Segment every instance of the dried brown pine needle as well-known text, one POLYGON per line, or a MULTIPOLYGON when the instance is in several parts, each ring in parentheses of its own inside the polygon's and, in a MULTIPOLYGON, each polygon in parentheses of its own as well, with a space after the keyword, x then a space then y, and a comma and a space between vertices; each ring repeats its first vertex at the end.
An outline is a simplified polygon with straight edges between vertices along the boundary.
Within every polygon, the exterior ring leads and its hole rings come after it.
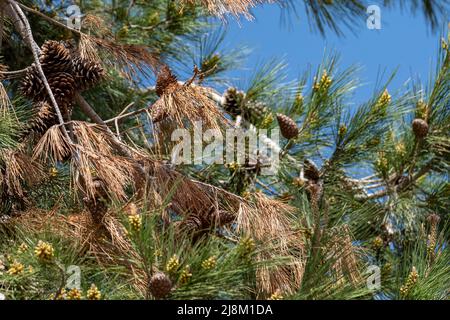
POLYGON ((4 165, 4 171, 0 185, 4 184, 9 195, 15 195, 20 197, 24 197, 23 183, 30 185, 34 184, 44 177, 44 175, 42 166, 38 162, 33 160, 25 153, 19 150, 0 150, 0 158, 4 165))
MULTIPOLYGON (((98 36, 105 37, 112 36, 112 34, 111 29, 103 19, 97 15, 87 13, 84 17, 82 21, 82 30, 86 30, 87 28, 88 34, 93 34, 93 33, 98 36)), ((85 35, 83 32, 81 35, 85 35)))
POLYGON ((305 246, 302 239, 297 232, 293 229, 294 221, 294 208, 282 202, 272 199, 261 193, 254 194, 254 204, 241 203, 238 214, 237 223, 238 229, 241 233, 251 235, 256 241, 266 244, 266 250, 259 253, 258 258, 261 261, 266 261, 278 257, 286 258, 288 262, 282 266, 265 266, 261 267, 257 270, 259 290, 267 294, 279 290, 286 292, 292 292, 300 286, 304 271, 306 259, 305 246))
POLYGON ((360 264, 360 254, 358 248, 353 245, 349 226, 345 225, 340 227, 330 230, 329 238, 326 245, 327 254, 333 262, 333 268, 339 278, 347 277, 353 284, 359 283, 362 279, 359 266, 360 264))
POLYGON ((79 49, 81 57, 91 61, 99 63, 102 62, 111 67, 118 69, 126 79, 130 80, 138 76, 143 76, 148 77, 154 73, 159 62, 157 54, 151 51, 146 47, 141 45, 125 44, 119 44, 112 40, 102 39, 84 34, 81 37, 79 49))
POLYGON ((134 161, 130 159, 116 155, 113 146, 113 137, 104 127, 79 121, 71 122, 73 131, 76 138, 76 144, 69 143, 62 133, 58 125, 51 127, 44 135, 37 144, 34 150, 34 158, 49 159, 54 162, 58 161, 62 161, 70 157, 73 187, 89 198, 95 198, 94 178, 101 179, 105 185, 106 189, 110 196, 119 199, 125 199, 125 188, 133 184, 133 178, 136 174, 136 166, 134 161))
POLYGON ((186 128, 188 124, 192 126, 199 122, 206 129, 221 129, 229 123, 217 106, 215 101, 210 98, 211 89, 195 85, 188 81, 184 85, 179 83, 168 67, 165 66, 159 71, 156 86, 156 91, 160 97, 151 108, 150 114, 157 132, 163 131, 166 123, 170 123, 171 127, 175 126, 178 128, 186 128))
POLYGON ((165 195, 169 195, 172 191, 173 194, 170 200, 171 204, 171 209, 181 215, 185 215, 191 213, 196 213, 200 215, 207 214, 209 210, 214 204, 214 200, 210 194, 203 188, 174 170, 172 170, 165 165, 155 162, 153 170, 154 179, 151 183, 151 187, 162 196, 165 195))
POLYGON ((150 186, 161 196, 171 194, 170 203, 171 210, 183 216, 195 215, 200 221, 210 212, 211 208, 217 206, 219 210, 236 214, 237 233, 250 235, 257 242, 265 244, 265 249, 258 254, 258 261, 272 260, 280 257, 287 260, 287 264, 280 266, 272 266, 260 267, 258 271, 258 287, 260 292, 267 293, 273 292, 279 289, 285 292, 293 292, 300 285, 304 271, 306 258, 305 245, 302 238, 293 227, 294 223, 294 208, 284 203, 269 198, 263 194, 257 193, 252 203, 240 197, 219 188, 188 179, 162 163, 154 162, 152 173, 155 178, 150 186))
POLYGON ((2 110, 6 110, 11 104, 8 94, 3 84, 3 83, 0 82, 0 113, 2 110))
POLYGON ((244 15, 249 20, 253 18, 249 11, 257 5, 265 2, 269 3, 276 2, 275 0, 271 1, 271 0, 266 1, 262 0, 182 0, 186 3, 191 4, 199 3, 206 7, 209 12, 213 14, 223 18, 226 14, 231 14, 236 17, 240 15, 244 15))
POLYGON ((55 163, 61 161, 70 156, 74 152, 74 148, 66 139, 61 129, 60 125, 55 125, 50 127, 40 139, 34 148, 33 159, 40 159, 44 160, 50 159, 51 162, 55 163))

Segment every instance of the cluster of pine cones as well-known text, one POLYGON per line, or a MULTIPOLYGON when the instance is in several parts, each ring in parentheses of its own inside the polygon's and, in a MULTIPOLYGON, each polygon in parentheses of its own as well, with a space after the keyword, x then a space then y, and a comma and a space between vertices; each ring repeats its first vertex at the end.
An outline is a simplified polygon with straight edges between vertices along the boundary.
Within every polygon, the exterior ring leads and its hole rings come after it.
POLYGON ((86 207, 90 213, 94 223, 97 225, 101 225, 103 218, 106 213, 108 208, 107 203, 108 195, 106 191, 105 183, 99 178, 94 178, 93 182, 95 191, 95 198, 83 197, 83 201, 86 207))
MULTIPOLYGON (((76 93, 90 88, 99 82, 104 75, 104 70, 99 64, 82 58, 68 49, 68 44, 56 41, 49 40, 44 43, 41 48, 41 54, 39 58, 43 70, 56 101, 61 110, 63 117, 67 119, 72 111, 74 97, 76 93)), ((43 133, 51 126, 57 123, 56 115, 43 81, 40 76, 37 66, 33 63, 22 80, 20 86, 22 93, 33 101, 36 114, 29 126, 28 132, 43 133)))
POLYGON ((223 105, 225 111, 234 117, 240 116, 252 124, 256 126, 261 123, 264 119, 270 112, 269 108, 263 103, 259 101, 245 101, 245 93, 242 91, 238 91, 236 88, 232 87, 226 90, 224 95, 225 101, 223 105))
MULTIPOLYGON (((235 88, 231 87, 224 93, 224 102, 223 106, 225 111, 234 117, 240 116, 255 126, 262 124, 266 118, 271 112, 269 108, 262 102, 258 101, 245 101, 245 94, 243 91, 239 91, 235 88)), ((294 120, 283 114, 277 114, 277 120, 280 127, 281 133, 286 139, 293 139, 299 134, 299 130, 294 120)))

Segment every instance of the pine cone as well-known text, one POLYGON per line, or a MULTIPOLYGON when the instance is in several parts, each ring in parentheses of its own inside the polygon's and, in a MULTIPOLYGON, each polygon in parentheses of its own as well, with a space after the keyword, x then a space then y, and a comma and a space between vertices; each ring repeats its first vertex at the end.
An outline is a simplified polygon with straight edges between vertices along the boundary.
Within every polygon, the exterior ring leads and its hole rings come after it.
POLYGON ((255 102, 251 101, 244 105, 243 111, 243 115, 244 119, 245 119, 254 125, 256 125, 260 123, 269 112, 269 111, 265 104, 261 102, 255 102))
POLYGON ((309 180, 318 181, 320 178, 320 172, 319 170, 313 162, 307 159, 305 159, 304 164, 304 176, 309 180))
POLYGON ((61 43, 57 41, 49 40, 42 45, 41 50, 41 54, 39 59, 45 74, 48 75, 52 73, 65 72, 71 72, 72 68, 72 59, 69 50, 61 43))
POLYGON ((93 182, 93 187, 95 191, 95 195, 94 199, 87 197, 83 199, 86 207, 87 207, 95 223, 99 224, 102 222, 103 218, 106 213, 108 209, 107 202, 106 204, 107 194, 104 183, 100 178, 95 178, 93 182))
POLYGON ((22 79, 20 85, 20 89, 23 94, 27 97, 35 101, 43 100, 45 96, 44 91, 45 88, 43 82, 40 77, 36 68, 33 64, 27 71, 25 75, 22 79))
POLYGON ((156 272, 151 278, 149 282, 149 290, 152 295, 157 299, 161 299, 167 296, 170 292, 172 288, 172 283, 170 279, 167 275, 162 272, 156 272))
POLYGON ((90 88, 97 84, 103 78, 105 73, 103 68, 98 64, 92 61, 87 60, 80 57, 76 57, 73 61, 73 75, 76 81, 77 85, 77 89, 81 90, 85 90, 90 88))
MULTIPOLYGON (((46 76, 51 89, 57 102, 66 102, 71 101, 75 92, 75 79, 68 73, 54 73, 46 76)), ((24 95, 35 101, 50 101, 45 87, 37 71, 36 67, 31 67, 21 82, 21 90, 24 95)))
POLYGON ((181 231, 190 234, 198 232, 203 230, 204 228, 204 223, 200 217, 196 215, 193 214, 188 216, 185 220, 180 223, 179 227, 181 231))
POLYGON ((233 222, 234 221, 236 217, 235 214, 232 213, 227 211, 219 211, 218 224, 218 225, 223 226, 233 222))
POLYGON ((91 215, 93 222, 98 225, 102 224, 103 218, 107 212, 107 206, 104 200, 102 199, 95 199, 84 198, 83 200, 86 207, 91 215))
POLYGON ((419 138, 423 138, 427 136, 429 129, 428 123, 424 120, 418 118, 414 120, 412 124, 413 131, 416 137, 419 138))
POLYGON ((239 92, 236 88, 232 87, 233 88, 228 88, 224 94, 224 102, 223 107, 226 112, 235 117, 241 114, 242 110, 241 109, 242 101, 244 98, 244 92, 240 91, 239 92))
POLYGON ((155 90, 158 96, 162 96, 165 91, 166 93, 166 91, 170 85, 177 84, 177 79, 175 75, 174 76, 170 69, 167 65, 164 65, 158 73, 155 90))
POLYGON ((299 131, 297 125, 294 120, 293 120, 287 116, 282 114, 277 114, 277 118, 280 128, 282 136, 286 138, 286 139, 290 139, 294 138, 298 135, 299 131))
MULTIPOLYGON (((58 74, 53 74, 47 77, 48 82, 55 98, 58 103, 68 102, 72 102, 75 92, 75 80, 71 74, 67 73, 56 73, 58 74)), ((47 98, 48 102, 51 99, 47 98)))
POLYGON ((49 128, 57 123, 57 119, 52 106, 48 103, 42 101, 37 103, 32 107, 37 111, 33 117, 29 122, 26 131, 26 135, 32 132, 36 134, 42 134, 49 129, 49 128))
POLYGON ((100 179, 99 178, 95 178, 93 182, 96 197, 103 198, 105 198, 105 200, 108 196, 106 189, 105 183, 100 179))

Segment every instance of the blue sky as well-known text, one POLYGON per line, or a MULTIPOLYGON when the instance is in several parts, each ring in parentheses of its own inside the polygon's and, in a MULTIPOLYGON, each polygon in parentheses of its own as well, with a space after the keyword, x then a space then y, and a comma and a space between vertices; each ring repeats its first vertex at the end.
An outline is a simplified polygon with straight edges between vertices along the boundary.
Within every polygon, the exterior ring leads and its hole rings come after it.
POLYGON ((395 9, 382 9, 382 30, 368 30, 365 20, 355 28, 357 36, 347 32, 345 38, 335 36, 332 32, 328 32, 327 37, 322 37, 319 33, 311 31, 304 15, 289 28, 280 24, 280 9, 275 5, 263 5, 254 10, 255 21, 241 20, 240 25, 232 18, 227 25, 228 32, 224 45, 228 47, 237 47, 242 44, 250 46, 253 50, 246 63, 247 70, 240 70, 231 74, 237 77, 248 77, 255 65, 274 57, 283 58, 289 64, 288 73, 290 81, 296 78, 310 65, 314 68, 319 65, 323 57, 324 49, 334 50, 341 55, 341 67, 347 67, 353 64, 360 64, 363 68, 359 75, 364 86, 358 89, 355 97, 358 102, 367 99, 371 96, 380 72, 386 71, 388 74, 398 68, 397 76, 389 88, 392 93, 401 88, 402 84, 410 78, 419 78, 426 83, 430 73, 434 68, 440 41, 439 31, 434 33, 430 31, 421 13, 415 15, 395 9))

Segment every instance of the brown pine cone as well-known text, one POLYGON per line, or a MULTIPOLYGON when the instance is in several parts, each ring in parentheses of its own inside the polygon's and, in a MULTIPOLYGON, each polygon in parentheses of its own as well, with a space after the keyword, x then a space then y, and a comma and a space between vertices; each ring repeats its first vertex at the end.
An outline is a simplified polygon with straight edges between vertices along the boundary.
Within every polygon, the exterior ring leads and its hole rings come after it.
POLYGON ((233 222, 236 218, 235 214, 231 213, 232 212, 225 211, 221 210, 223 211, 219 211, 218 221, 218 225, 221 226, 223 226, 233 222))
POLYGON ((179 227, 181 231, 190 234, 202 231, 204 228, 204 224, 201 218, 197 215, 192 214, 187 217, 180 223, 179 227))
POLYGON ((307 192, 308 199, 312 205, 317 206, 319 206, 319 204, 322 198, 323 194, 323 184, 320 182, 309 181, 305 189, 307 192))
POLYGON ((165 297, 169 294, 172 289, 172 282, 168 276, 162 272, 156 272, 151 278, 149 282, 149 290, 152 295, 157 299, 161 299, 165 297))
POLYGON ((86 197, 86 198, 83 199, 85 205, 91 215, 93 222, 98 225, 102 224, 103 218, 107 212, 107 206, 104 200, 98 198, 94 199, 90 199, 86 197))
POLYGON ((65 46, 65 45, 58 41, 48 40, 42 45, 41 50, 41 54, 39 59, 45 74, 48 75, 52 73, 67 72, 71 73, 72 67, 72 59, 69 51, 65 46))
POLYGON ((104 69, 98 64, 92 61, 87 60, 80 57, 76 57, 73 61, 73 75, 77 84, 77 89, 81 90, 85 90, 90 88, 94 86, 101 81, 105 74, 104 69))
POLYGON ((30 134, 28 133, 42 134, 49 129, 49 128, 57 123, 57 119, 53 107, 47 102, 40 102, 34 103, 33 108, 36 112, 32 119, 28 122, 26 131, 26 135, 30 134))
POLYGON ((318 181, 320 178, 320 172, 316 165, 311 161, 307 159, 305 159, 304 164, 304 176, 309 180, 318 181))
POLYGON ((433 225, 437 225, 440 221, 441 219, 439 215, 435 213, 430 214, 427 218, 426 218, 429 223, 433 225))
POLYGON ((419 138, 423 138, 427 136, 429 130, 429 126, 427 122, 425 120, 417 118, 417 119, 414 120, 412 124, 413 131, 416 137, 419 138))
MULTIPOLYGON (((63 102, 72 102, 75 92, 75 80, 71 74, 67 73, 56 73, 58 74, 53 74, 47 77, 48 82, 55 98, 58 103, 63 102)), ((51 99, 47 98, 48 102, 51 99)))
POLYGON ((158 73, 155 90, 158 96, 162 96, 163 94, 169 87, 170 86, 178 83, 177 80, 176 76, 171 72, 170 68, 166 65, 164 65, 160 70, 158 73))
POLYGON ((36 67, 33 64, 27 71, 25 75, 22 79, 20 85, 20 89, 23 94, 27 97, 35 101, 40 101, 44 100, 45 96, 45 91, 44 93, 45 88, 43 82, 40 77, 36 67))
POLYGON ((277 118, 280 128, 282 136, 286 138, 287 139, 291 139, 297 137, 299 130, 295 121, 288 117, 288 116, 281 114, 277 114, 277 118))
POLYGON ((242 111, 241 107, 243 99, 244 99, 244 92, 240 91, 233 87, 229 88, 228 88, 224 94, 224 100, 223 107, 225 111, 234 117, 241 115, 242 111))

